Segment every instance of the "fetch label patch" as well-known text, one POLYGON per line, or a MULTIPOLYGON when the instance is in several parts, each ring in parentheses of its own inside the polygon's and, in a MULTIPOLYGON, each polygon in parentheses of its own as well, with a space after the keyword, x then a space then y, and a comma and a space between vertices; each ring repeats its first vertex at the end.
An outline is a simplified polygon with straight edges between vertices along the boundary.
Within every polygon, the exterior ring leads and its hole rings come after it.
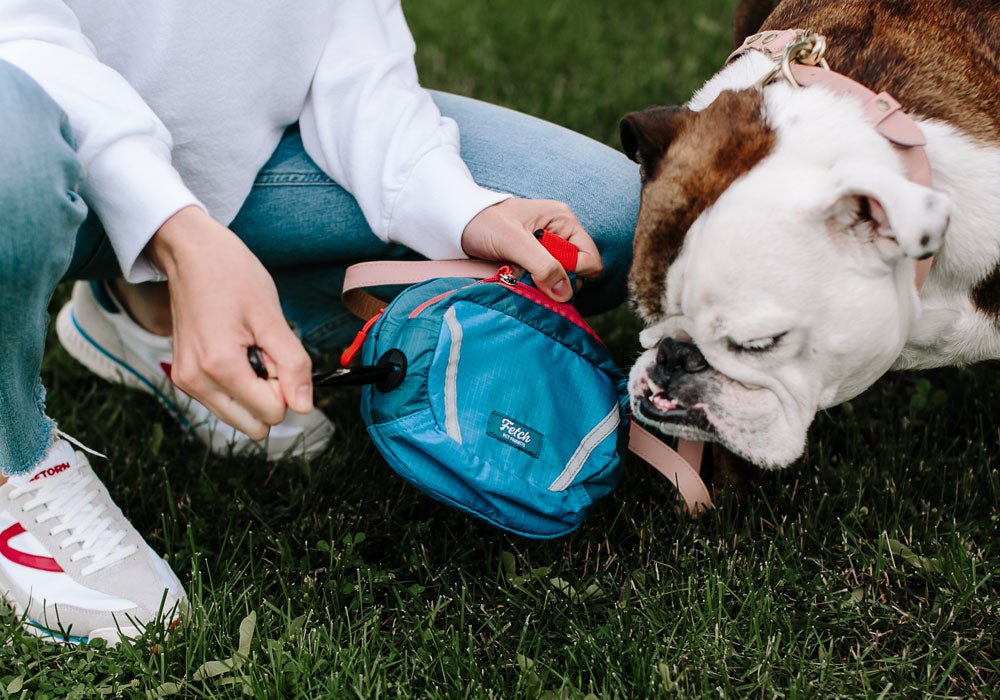
POLYGON ((542 441, 544 436, 538 431, 497 412, 493 411, 490 416, 487 431, 488 435, 528 454, 535 458, 539 457, 542 441))

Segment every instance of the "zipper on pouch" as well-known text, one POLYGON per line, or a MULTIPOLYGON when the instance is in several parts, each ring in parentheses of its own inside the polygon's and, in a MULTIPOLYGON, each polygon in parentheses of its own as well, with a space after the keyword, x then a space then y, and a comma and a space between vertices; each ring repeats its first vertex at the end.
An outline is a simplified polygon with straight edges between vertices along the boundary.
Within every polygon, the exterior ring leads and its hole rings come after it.
POLYGON ((441 294, 423 303, 412 311, 409 318, 415 318, 428 308, 454 293, 468 288, 477 284, 499 284, 522 296, 527 298, 566 318, 586 331, 599 342, 604 343, 584 320, 575 307, 566 302, 556 302, 540 291, 531 286, 519 282, 511 267, 504 265, 499 268, 496 275, 441 294))

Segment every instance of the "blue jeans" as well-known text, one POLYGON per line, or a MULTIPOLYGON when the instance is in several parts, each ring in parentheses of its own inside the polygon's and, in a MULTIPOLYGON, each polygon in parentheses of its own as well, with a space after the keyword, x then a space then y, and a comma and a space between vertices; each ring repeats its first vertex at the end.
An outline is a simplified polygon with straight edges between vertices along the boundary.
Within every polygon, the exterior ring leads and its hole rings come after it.
MULTIPOLYGON (((0 61, 0 234, 0 469, 8 474, 28 470, 42 459, 55 425, 44 415, 44 395, 39 376, 47 318, 46 306, 56 285, 63 280, 117 277, 119 268, 100 223, 76 193, 82 174, 64 113, 33 81, 16 68, 0 61)), ((230 226, 267 267, 275 279, 284 312, 312 352, 324 352, 347 343, 360 324, 339 302, 345 268, 355 260, 412 255, 405 247, 383 243, 371 231, 352 195, 322 173, 305 153, 296 127, 289 128, 230 226)), ((523 114, 467 98, 441 93, 432 94, 442 113, 459 123, 463 156, 478 184, 524 197, 566 201, 598 245, 606 269, 601 278, 587 284, 576 298, 582 312, 594 313, 614 307, 623 301, 640 187, 637 167, 617 151, 573 132, 523 114)))

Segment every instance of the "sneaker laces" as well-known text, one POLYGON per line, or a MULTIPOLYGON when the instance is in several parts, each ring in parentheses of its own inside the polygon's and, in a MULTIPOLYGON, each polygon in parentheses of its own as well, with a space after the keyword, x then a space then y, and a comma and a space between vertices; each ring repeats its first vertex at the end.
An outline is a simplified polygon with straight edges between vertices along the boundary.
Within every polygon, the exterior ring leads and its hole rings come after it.
POLYGON ((92 502, 101 492, 103 486, 89 468, 89 464, 83 452, 74 451, 74 468, 58 478, 35 479, 15 488, 9 494, 11 501, 25 494, 35 494, 23 507, 24 513, 44 505, 46 511, 35 519, 38 524, 54 519, 58 521, 48 532, 53 536, 66 531, 67 535, 59 544, 61 549, 78 543, 81 547, 69 557, 72 561, 90 558, 92 562, 80 571, 85 576, 94 573, 137 552, 139 547, 134 544, 124 545, 120 543, 128 534, 125 529, 114 527, 114 516, 101 516, 107 509, 107 504, 96 504, 92 502))
POLYGON ((60 430, 56 429, 55 433, 62 439, 67 441, 86 452, 93 455, 107 460, 107 456, 99 452, 88 447, 78 440, 71 436, 60 430))

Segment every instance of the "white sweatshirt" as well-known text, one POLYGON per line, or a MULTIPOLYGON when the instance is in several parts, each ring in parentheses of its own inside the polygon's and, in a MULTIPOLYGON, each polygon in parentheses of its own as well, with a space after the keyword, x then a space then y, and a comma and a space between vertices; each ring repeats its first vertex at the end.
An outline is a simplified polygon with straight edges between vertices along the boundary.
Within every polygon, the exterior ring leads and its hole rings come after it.
POLYGON ((355 196, 374 233, 384 240, 401 243, 430 258, 465 257, 460 244, 463 228, 479 211, 510 196, 478 187, 458 154, 459 134, 454 121, 442 117, 429 95, 419 87, 413 61, 414 45, 397 0, 294 0, 287 2, 232 0, 0 0, 0 56, 32 76, 67 113, 86 174, 80 193, 102 221, 127 278, 134 282, 159 278, 159 273, 140 253, 159 226, 182 207, 196 203, 224 225, 234 217, 287 126, 298 121, 306 151, 321 169, 355 196))

